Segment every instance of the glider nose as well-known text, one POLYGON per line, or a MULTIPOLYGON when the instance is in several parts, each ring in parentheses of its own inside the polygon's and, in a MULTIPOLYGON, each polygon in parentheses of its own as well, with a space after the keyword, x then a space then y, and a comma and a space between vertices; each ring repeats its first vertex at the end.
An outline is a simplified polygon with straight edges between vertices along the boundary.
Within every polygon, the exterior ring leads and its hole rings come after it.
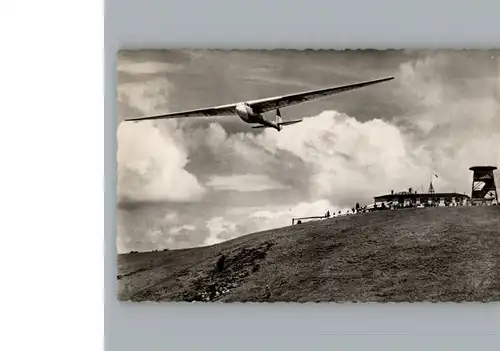
POLYGON ((237 104, 235 108, 238 115, 244 122, 248 122, 249 120, 249 116, 248 111, 245 105, 243 104, 237 104))
POLYGON ((236 106, 236 110, 239 115, 245 114, 243 113, 246 112, 245 106, 241 104, 239 104, 236 106))

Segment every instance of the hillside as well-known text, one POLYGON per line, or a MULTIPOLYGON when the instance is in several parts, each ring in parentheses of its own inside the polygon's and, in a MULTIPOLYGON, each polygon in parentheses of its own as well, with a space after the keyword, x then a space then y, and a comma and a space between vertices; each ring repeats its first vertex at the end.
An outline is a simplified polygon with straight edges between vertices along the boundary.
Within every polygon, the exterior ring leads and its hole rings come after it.
POLYGON ((385 211, 323 220, 251 234, 213 246, 181 250, 118 255, 118 296, 120 300, 145 301, 268 301, 361 301, 496 301, 500 300, 500 206, 486 207, 449 207, 385 211), (216 262, 222 253, 226 257, 223 272, 216 271, 216 262))

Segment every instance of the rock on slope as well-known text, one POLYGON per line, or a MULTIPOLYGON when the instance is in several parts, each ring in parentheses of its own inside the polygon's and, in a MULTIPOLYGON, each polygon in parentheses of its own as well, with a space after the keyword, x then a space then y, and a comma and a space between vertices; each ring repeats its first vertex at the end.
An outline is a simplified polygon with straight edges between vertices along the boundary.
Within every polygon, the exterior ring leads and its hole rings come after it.
POLYGON ((322 220, 243 236, 214 246, 161 252, 118 255, 118 299, 130 301, 253 301, 257 302, 286 301, 304 302, 309 301, 395 301, 500 301, 500 206, 486 207, 449 207, 387 211, 322 220), (217 268, 217 261, 224 255, 223 267, 217 268))

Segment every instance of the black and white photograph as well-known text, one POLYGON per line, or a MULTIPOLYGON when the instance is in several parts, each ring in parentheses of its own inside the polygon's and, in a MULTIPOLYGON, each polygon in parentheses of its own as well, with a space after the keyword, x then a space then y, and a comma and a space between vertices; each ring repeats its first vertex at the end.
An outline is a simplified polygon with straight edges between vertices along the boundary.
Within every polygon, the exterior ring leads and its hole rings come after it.
POLYGON ((126 50, 118 52, 116 72, 117 116, 117 238, 117 297, 119 301, 190 302, 485 302, 500 301, 500 209, 496 183, 500 177, 500 50, 207 50, 126 50))

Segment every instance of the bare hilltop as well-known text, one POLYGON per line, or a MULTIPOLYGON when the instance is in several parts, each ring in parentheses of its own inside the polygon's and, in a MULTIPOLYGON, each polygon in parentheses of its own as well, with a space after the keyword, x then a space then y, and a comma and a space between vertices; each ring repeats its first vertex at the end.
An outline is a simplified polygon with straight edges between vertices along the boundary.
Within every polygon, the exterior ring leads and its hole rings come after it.
POLYGON ((118 256, 118 299, 129 301, 146 301, 301 302, 334 302, 473 301, 500 301, 500 206, 479 207, 445 207, 383 211, 328 219, 254 233, 212 246, 178 250, 122 254, 118 256))

